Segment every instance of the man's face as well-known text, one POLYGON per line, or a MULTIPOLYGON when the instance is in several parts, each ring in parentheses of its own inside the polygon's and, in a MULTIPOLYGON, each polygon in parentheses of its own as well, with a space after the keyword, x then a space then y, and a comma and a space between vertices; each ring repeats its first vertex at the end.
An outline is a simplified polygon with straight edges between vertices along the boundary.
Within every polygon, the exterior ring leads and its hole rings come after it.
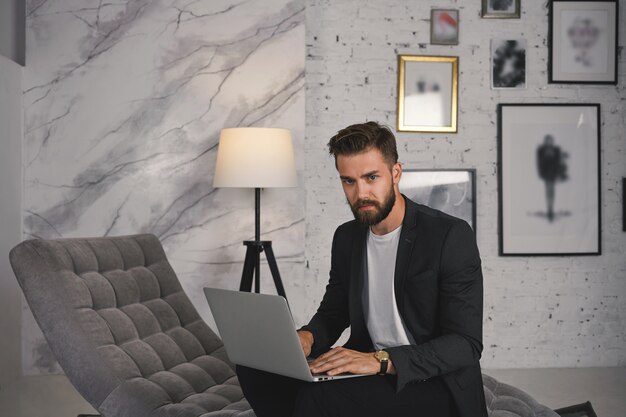
POLYGON ((339 155, 336 160, 344 192, 355 218, 363 224, 371 226, 378 224, 388 216, 396 202, 396 187, 401 175, 401 167, 398 162, 390 168, 378 149, 373 149, 354 155, 347 156, 339 155))

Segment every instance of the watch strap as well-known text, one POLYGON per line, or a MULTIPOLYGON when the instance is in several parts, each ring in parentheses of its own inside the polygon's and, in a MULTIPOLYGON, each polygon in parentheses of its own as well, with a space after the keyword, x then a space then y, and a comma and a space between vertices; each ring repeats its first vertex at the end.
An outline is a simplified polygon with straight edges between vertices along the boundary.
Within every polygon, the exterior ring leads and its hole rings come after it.
POLYGON ((380 370, 379 375, 386 375, 388 366, 388 360, 386 359, 380 361, 380 370))

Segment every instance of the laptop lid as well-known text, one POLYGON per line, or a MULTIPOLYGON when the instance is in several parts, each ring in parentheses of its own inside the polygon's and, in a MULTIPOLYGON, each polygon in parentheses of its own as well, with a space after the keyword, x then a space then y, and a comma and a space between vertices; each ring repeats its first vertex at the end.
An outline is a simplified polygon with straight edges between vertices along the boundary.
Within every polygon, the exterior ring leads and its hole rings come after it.
POLYGON ((301 347, 292 317, 285 298, 278 296, 210 288, 203 288, 229 358, 233 363, 306 381, 314 381, 301 347))
POLYGON ((312 375, 300 343, 290 310, 284 297, 211 288, 203 288, 230 361, 236 364, 306 381, 317 382, 339 379, 369 376, 361 374, 344 374, 332 376, 324 374, 312 375))

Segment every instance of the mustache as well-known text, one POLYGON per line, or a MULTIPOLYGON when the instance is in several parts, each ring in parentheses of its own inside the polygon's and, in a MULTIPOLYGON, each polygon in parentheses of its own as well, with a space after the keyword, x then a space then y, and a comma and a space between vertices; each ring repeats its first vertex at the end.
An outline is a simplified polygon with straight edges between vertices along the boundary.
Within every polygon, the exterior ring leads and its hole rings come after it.
POLYGON ((359 208, 363 206, 372 205, 376 207, 379 207, 379 203, 377 201, 366 199, 359 199, 354 203, 354 207, 359 208))

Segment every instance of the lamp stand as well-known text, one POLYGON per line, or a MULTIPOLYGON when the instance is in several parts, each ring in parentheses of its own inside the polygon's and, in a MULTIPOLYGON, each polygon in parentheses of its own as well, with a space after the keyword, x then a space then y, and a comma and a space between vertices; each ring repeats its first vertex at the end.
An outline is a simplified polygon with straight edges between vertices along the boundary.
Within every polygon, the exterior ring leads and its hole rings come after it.
POLYGON ((271 241, 260 241, 260 188, 255 188, 255 241, 244 241, 243 243, 247 248, 240 287, 239 291, 244 291, 251 292, 253 279, 254 277, 254 285, 256 294, 260 292, 260 256, 261 252, 265 251, 268 263, 278 294, 287 299, 275 258, 271 244, 271 241))

